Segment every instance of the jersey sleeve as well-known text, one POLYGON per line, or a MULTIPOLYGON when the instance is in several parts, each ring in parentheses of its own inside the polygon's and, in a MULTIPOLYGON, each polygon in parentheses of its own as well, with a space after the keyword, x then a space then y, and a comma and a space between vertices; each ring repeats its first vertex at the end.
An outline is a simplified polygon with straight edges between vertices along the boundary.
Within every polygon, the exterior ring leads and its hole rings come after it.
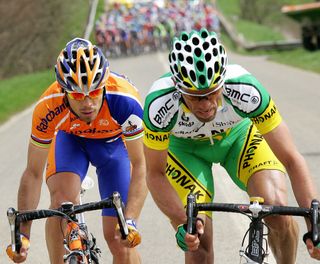
POLYGON ((145 133, 143 141, 146 146, 152 149, 159 150, 166 150, 169 146, 169 138, 172 130, 177 119, 179 100, 180 97, 173 85, 172 80, 170 74, 166 74, 156 81, 151 88, 149 93, 146 98, 144 108, 144 115, 143 119, 144 121, 145 133))
POLYGON ((256 78, 240 66, 236 65, 232 65, 227 71, 232 72, 232 76, 228 76, 225 85, 223 93, 227 102, 232 105, 235 111, 242 117, 249 117, 257 127, 260 133, 264 134, 269 132, 278 126, 281 122, 282 118, 275 104, 267 90, 264 87, 256 78))
POLYGON ((126 140, 133 140, 139 138, 143 136, 143 110, 140 99, 140 96, 137 89, 135 88, 125 76, 119 75, 112 73, 113 75, 110 79, 108 86, 106 97, 108 102, 109 108, 113 118, 119 123, 122 129, 122 132, 126 140))
POLYGON ((57 116, 61 115, 66 109, 66 105, 64 104, 62 99, 64 95, 59 89, 54 82, 45 92, 40 98, 37 103, 33 111, 32 120, 31 139, 31 143, 39 147, 48 148, 50 145, 55 133, 56 122, 57 116), (60 102, 55 105, 55 101, 60 102), (54 91, 54 93, 51 92, 54 91))
POLYGON ((271 98, 269 102, 263 113, 255 117, 251 117, 252 122, 256 125, 261 134, 265 134, 271 131, 275 128, 281 123, 282 119, 282 118, 275 104, 271 98))
POLYGON ((146 146, 151 149, 158 150, 163 150, 168 149, 169 145, 169 140, 170 132, 164 132, 154 131, 150 130, 145 124, 144 128, 145 132, 144 134, 143 141, 146 146))

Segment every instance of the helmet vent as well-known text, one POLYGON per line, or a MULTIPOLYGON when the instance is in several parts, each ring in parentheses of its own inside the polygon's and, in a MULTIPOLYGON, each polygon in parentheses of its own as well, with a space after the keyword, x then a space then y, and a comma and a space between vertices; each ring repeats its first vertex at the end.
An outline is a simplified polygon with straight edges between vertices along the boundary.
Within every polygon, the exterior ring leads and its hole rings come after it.
POLYGON ((172 66, 170 64, 170 71, 173 72, 174 72, 174 70, 172 66))
POLYGON ((103 67, 104 61, 106 60, 100 59, 99 69, 102 69, 103 67))
POLYGON ((82 73, 86 73, 86 68, 84 59, 81 57, 80 62, 80 72, 82 73))
POLYGON ((212 55, 216 57, 218 55, 218 51, 215 47, 212 52, 214 54, 212 55))
POLYGON ((202 55, 202 52, 200 48, 196 48, 194 51, 196 56, 199 57, 202 55))
POLYGON ((225 52, 224 48, 220 45, 220 48, 219 46, 220 53, 224 54, 225 52))
POLYGON ((180 43, 178 41, 175 45, 175 47, 177 50, 181 50, 181 46, 182 47, 180 43))
POLYGON ((208 79, 211 79, 213 75, 213 71, 211 67, 209 67, 207 73, 208 79))
POLYGON ((86 57, 90 57, 90 54, 88 49, 84 49, 84 54, 85 52, 86 57))
POLYGON ((75 60, 76 60, 77 56, 77 51, 73 50, 75 51, 72 51, 72 59, 75 60))
POLYGON ((210 38, 212 39, 210 40, 212 45, 216 45, 217 43, 217 39, 213 37, 214 38, 210 38))
POLYGON ((101 73, 97 73, 94 79, 93 83, 95 83, 100 80, 101 76, 101 73))
POLYGON ((176 57, 175 53, 172 53, 172 60, 175 61, 176 61, 176 57))
POLYGON ((189 83, 184 81, 184 83, 183 81, 184 86, 191 88, 193 86, 189 83))
POLYGON ((219 67, 220 69, 219 64, 219 62, 215 62, 214 65, 214 69, 215 73, 219 73, 219 67))
POLYGON ((67 77, 67 83, 71 84, 72 87, 76 87, 77 85, 74 80, 70 77, 67 77))
POLYGON ((86 76, 82 76, 81 81, 82 79, 82 84, 85 85, 87 84, 87 80, 88 80, 86 76))
POLYGON ((210 44, 208 42, 204 42, 203 45, 203 49, 206 50, 208 49, 210 44))
POLYGON ((61 70, 62 68, 63 73, 68 74, 69 72, 65 66, 62 62, 60 62, 61 70))
POLYGON ((219 76, 215 79, 214 84, 215 84, 220 82, 221 76, 219 76))
POLYGON ((212 56, 210 53, 207 53, 205 56, 206 63, 207 62, 209 62, 211 60, 212 56))
POLYGON ((92 61, 91 59, 88 63, 90 67, 91 71, 93 69, 97 59, 96 58, 95 56, 92 61))
POLYGON ((204 85, 206 83, 206 79, 204 75, 200 75, 199 77, 199 81, 201 85, 204 85))
POLYGON ((185 47, 185 51, 190 52, 192 51, 190 50, 192 50, 190 45, 186 45, 185 47))
POLYGON ((190 72, 190 77, 193 82, 197 81, 196 80, 196 75, 194 71, 192 69, 190 72))
POLYGON ((187 68, 183 66, 182 68, 181 66, 181 71, 182 75, 186 78, 188 77, 188 73, 186 69, 187 68))
POLYGON ((201 32, 201 37, 204 38, 208 37, 208 32, 205 30, 201 32))
POLYGON ((68 64, 72 71, 75 72, 76 72, 76 65, 71 63, 72 62, 68 61, 68 64))
POLYGON ((199 61, 196 63, 196 67, 197 65, 198 70, 202 72, 204 69, 204 65, 203 61, 199 61))
POLYGON ((186 59, 186 60, 189 64, 193 64, 193 58, 190 56, 189 55, 186 59))
POLYGON ((200 42, 198 38, 197 37, 193 37, 192 39, 192 43, 195 45, 199 45, 200 42))
POLYGON ((189 39, 188 35, 186 33, 182 33, 181 40, 186 41, 189 39))
POLYGON ((223 74, 225 71, 225 69, 222 65, 220 69, 220 74, 223 74))
POLYGON ((184 62, 184 57, 182 53, 179 53, 178 56, 178 60, 182 62, 183 60, 184 62))

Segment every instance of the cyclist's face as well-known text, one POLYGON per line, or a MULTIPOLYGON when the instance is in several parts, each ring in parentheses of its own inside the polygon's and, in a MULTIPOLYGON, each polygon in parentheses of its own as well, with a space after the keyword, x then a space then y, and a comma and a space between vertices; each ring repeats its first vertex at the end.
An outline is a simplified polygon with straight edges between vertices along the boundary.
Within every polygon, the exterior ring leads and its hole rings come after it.
MULTIPOLYGON (((202 122, 209 122, 213 120, 215 118, 218 106, 219 100, 221 99, 222 89, 218 89, 218 90, 214 92, 200 97, 198 92, 197 96, 182 94, 182 96, 186 104, 189 109, 196 117, 196 118, 202 122)), ((207 92, 202 93, 206 94, 207 92)))
POLYGON ((96 98, 92 98, 88 96, 85 97, 84 100, 77 100, 73 99, 68 96, 67 97, 69 103, 71 108, 80 119, 81 120, 85 122, 89 123, 95 120, 99 112, 100 108, 102 104, 103 97, 102 93, 100 96, 96 98))

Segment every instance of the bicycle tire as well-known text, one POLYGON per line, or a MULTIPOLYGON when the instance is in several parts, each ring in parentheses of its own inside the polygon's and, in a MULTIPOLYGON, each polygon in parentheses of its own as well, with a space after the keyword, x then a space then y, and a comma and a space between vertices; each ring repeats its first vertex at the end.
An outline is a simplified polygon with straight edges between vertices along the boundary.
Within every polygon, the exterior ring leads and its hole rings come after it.
POLYGON ((70 257, 67 261, 66 263, 69 264, 79 264, 79 260, 78 260, 77 256, 70 256, 70 257))

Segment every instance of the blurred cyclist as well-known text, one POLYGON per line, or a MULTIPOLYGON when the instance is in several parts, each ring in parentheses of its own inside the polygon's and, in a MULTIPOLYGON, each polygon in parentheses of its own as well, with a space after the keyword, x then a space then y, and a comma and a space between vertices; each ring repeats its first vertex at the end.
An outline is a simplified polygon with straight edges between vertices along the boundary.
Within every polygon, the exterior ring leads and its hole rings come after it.
MULTIPOLYGON (((193 235, 187 234, 184 225, 186 221, 185 207, 188 193, 196 194, 197 202, 211 202, 214 197, 214 190, 212 168, 212 163, 220 163, 226 170, 236 185, 247 192, 249 196, 263 196, 266 204, 287 205, 286 171, 290 177, 292 188, 298 203, 302 207, 310 207, 312 199, 319 198, 305 161, 294 144, 288 129, 270 95, 258 80, 240 65, 228 65, 227 55, 225 49, 218 39, 216 33, 203 29, 199 31, 182 32, 179 38, 174 39, 169 58, 171 73, 166 74, 154 83, 145 101, 144 112, 145 134, 144 139, 147 168, 147 183, 154 200, 163 213, 167 215, 176 231, 177 244, 186 252, 186 263, 213 263, 213 245, 211 212, 200 214, 197 223, 197 234, 193 235)), ((295 264, 298 240, 298 226, 291 216, 276 216, 265 219, 270 228, 269 242, 278 264, 295 264)), ((315 249, 310 240, 307 241, 310 256, 320 259, 320 248, 315 249)))
MULTIPOLYGON (((96 167, 101 199, 111 196, 114 191, 118 191, 126 204, 125 214, 130 230, 127 240, 121 242, 115 237, 117 220, 114 210, 110 209, 102 210, 104 235, 113 257, 113 263, 140 263, 140 256, 134 247, 140 243, 140 236, 135 223, 139 216, 147 193, 145 181, 145 164, 142 139, 143 134, 142 117, 142 110, 137 89, 123 76, 109 71, 109 63, 100 49, 87 40, 76 38, 69 42, 59 55, 55 66, 56 80, 42 95, 36 105, 33 114, 32 129, 28 152, 27 165, 21 179, 18 195, 18 210, 35 209, 39 202, 44 169, 46 168, 46 182, 50 193, 51 201, 50 208, 58 208, 62 202, 69 201, 79 204, 79 195, 81 183, 87 174, 89 163, 96 167)), ((64 251, 62 234, 60 224, 61 219, 49 218, 46 224, 46 239, 51 264, 64 263, 63 258, 64 251)), ((31 222, 21 225, 21 237, 24 245, 18 255, 11 256, 15 262, 23 262, 27 256, 28 241, 30 234, 31 222)))

